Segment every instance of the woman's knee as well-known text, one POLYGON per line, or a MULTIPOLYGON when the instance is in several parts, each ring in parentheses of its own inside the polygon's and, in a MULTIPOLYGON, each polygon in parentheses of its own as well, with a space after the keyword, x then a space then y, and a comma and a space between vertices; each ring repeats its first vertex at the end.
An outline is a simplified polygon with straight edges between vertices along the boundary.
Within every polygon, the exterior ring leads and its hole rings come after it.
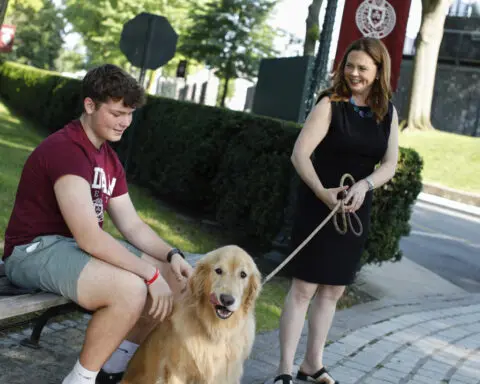
POLYGON ((316 291, 318 285, 311 283, 306 282, 296 279, 294 279, 291 286, 290 295, 297 303, 302 304, 309 303, 316 291))
POLYGON ((342 296, 345 290, 345 286, 322 285, 321 285, 318 286, 318 287, 316 296, 322 299, 326 299, 334 301, 338 301, 342 296))

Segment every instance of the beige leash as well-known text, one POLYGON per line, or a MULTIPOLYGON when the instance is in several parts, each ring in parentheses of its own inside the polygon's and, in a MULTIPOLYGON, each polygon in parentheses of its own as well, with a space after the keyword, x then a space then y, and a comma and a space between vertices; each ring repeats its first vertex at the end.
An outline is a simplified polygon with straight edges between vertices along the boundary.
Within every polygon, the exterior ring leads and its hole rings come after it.
MULTIPOLYGON (((329 214, 314 230, 285 260, 267 276, 265 278, 262 284, 263 286, 276 275, 287 264, 327 223, 335 215, 334 225, 338 233, 343 235, 347 233, 349 227, 356 236, 361 236, 363 232, 363 226, 360 219, 356 213, 345 212, 344 205, 344 201, 342 198, 336 205, 329 214), (351 221, 351 214, 355 218, 360 229, 356 232, 351 221), (342 209, 340 213, 342 218, 343 228, 340 227, 337 221, 338 216, 337 212, 341 207, 342 209)), ((344 174, 341 179, 340 186, 344 186, 346 179, 350 179, 352 186, 355 182, 354 178, 349 174, 344 174)), ((343 198, 347 197, 345 191, 344 192, 343 198)))

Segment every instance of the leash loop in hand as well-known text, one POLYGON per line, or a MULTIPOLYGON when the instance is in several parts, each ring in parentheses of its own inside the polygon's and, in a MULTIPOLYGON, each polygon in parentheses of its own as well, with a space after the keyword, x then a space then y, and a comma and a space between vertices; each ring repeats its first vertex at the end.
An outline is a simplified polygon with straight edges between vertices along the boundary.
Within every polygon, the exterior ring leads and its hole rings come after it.
MULTIPOLYGON (((318 226, 287 258, 264 279, 262 285, 264 285, 270 280, 304 247, 326 224, 335 215, 334 225, 339 234, 346 234, 349 228, 356 236, 360 236, 363 232, 363 226, 360 219, 356 213, 345 212, 344 201, 347 192, 343 191, 342 200, 339 201, 329 214, 318 226), (359 229, 357 232, 352 224, 351 217, 352 214, 358 224, 359 229), (343 228, 340 228, 337 221, 339 215, 341 216, 343 224, 343 228), (341 212, 336 212, 340 209, 341 207, 341 212)), ((354 178, 350 174, 344 174, 341 179, 340 186, 344 186, 347 178, 352 182, 352 186, 355 182, 354 178)))
MULTIPOLYGON (((336 212, 334 217, 333 222, 335 228, 339 234, 344 235, 347 233, 348 229, 350 229, 354 235, 359 236, 363 235, 363 226, 361 221, 359 217, 356 212, 345 212, 345 199, 347 195, 347 191, 342 191, 342 199, 340 204, 340 208, 341 212, 336 212), (352 215, 357 223, 358 230, 355 229, 352 223, 352 215), (339 216, 342 221, 342 228, 338 222, 339 216)), ((340 187, 345 187, 347 179, 351 182, 351 186, 355 184, 355 180, 352 175, 346 173, 342 177, 340 183, 340 187)))

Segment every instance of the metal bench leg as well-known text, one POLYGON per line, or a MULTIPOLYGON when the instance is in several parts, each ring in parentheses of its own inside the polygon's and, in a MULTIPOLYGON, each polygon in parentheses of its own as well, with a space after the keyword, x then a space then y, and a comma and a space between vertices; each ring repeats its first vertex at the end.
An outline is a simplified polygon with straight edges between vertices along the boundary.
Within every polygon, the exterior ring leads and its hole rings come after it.
POLYGON ((55 307, 50 308, 37 318, 34 328, 30 337, 22 340, 20 344, 27 347, 35 349, 39 349, 40 347, 39 342, 42 330, 47 323, 49 319, 59 315, 75 311, 81 309, 76 304, 72 303, 68 303, 61 306, 55 307))

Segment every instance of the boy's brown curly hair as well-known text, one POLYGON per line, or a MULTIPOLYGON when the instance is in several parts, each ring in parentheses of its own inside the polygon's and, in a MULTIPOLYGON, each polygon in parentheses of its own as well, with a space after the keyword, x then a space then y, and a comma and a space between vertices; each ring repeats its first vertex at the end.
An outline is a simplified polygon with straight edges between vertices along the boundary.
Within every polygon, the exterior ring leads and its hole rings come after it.
POLYGON ((82 100, 88 97, 92 99, 95 103, 98 109, 102 103, 109 101, 107 100, 119 101, 123 99, 124 106, 132 108, 139 108, 145 104, 145 92, 142 86, 133 77, 117 66, 110 64, 105 64, 92 69, 86 74, 82 82, 82 100))

